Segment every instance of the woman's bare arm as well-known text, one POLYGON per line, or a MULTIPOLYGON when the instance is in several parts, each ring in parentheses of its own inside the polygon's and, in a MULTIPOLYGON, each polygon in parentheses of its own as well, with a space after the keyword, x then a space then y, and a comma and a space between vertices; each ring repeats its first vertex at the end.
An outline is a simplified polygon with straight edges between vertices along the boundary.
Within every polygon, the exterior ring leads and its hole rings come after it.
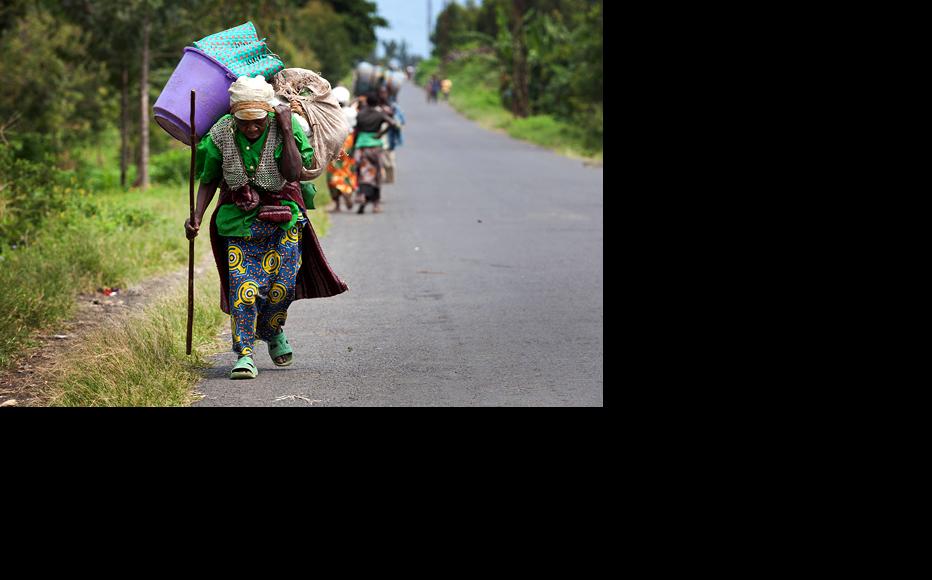
POLYGON ((219 180, 212 182, 201 182, 198 191, 197 201, 193 223, 188 218, 185 222, 186 237, 190 240, 197 237, 202 220, 207 208, 213 199, 219 184, 219 180))

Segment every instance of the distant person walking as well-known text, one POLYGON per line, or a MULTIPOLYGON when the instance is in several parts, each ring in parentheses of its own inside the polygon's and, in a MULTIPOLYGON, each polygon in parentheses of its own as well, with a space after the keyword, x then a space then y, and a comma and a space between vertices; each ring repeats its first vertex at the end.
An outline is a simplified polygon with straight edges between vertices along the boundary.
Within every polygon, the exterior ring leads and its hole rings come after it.
MULTIPOLYGON (((340 212, 341 201, 345 206, 347 210, 352 210, 353 206, 352 196, 357 191, 357 182, 355 162, 351 155, 346 153, 353 150, 355 132, 350 131, 339 154, 328 166, 327 178, 330 191, 335 203, 334 211, 340 212)), ((350 105, 351 97, 349 90, 341 85, 333 89, 332 94, 340 104, 345 118, 351 130, 355 128, 358 111, 350 105)))
POLYGON ((355 131, 355 147, 353 156, 357 167, 358 192, 356 201, 361 205, 356 213, 363 214, 368 203, 372 203, 374 213, 380 213, 381 185, 381 163, 384 146, 382 138, 389 128, 398 126, 397 122, 381 109, 379 95, 373 91, 366 95, 358 115, 355 131))
POLYGON ((428 103, 432 102, 436 103, 438 100, 438 95, 440 88, 440 80, 436 75, 432 75, 428 82, 427 89, 427 93, 428 103))
POLYGON ((452 80, 446 78, 441 83, 441 90, 445 101, 448 101, 453 84, 452 80))
POLYGON ((397 102, 392 100, 390 93, 387 87, 383 87, 378 90, 379 100, 379 109, 386 114, 393 118, 398 124, 389 128, 387 149, 383 150, 382 159, 382 175, 383 183, 392 184, 395 180, 395 149, 402 144, 402 134, 401 127, 405 122, 403 114, 397 104, 397 102))

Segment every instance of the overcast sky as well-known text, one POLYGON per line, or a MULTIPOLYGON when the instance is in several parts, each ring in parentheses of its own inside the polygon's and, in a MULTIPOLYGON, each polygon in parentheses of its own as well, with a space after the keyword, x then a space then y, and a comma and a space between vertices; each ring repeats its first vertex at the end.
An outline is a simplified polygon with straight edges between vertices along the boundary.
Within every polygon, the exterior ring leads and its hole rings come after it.
MULTIPOLYGON (((418 54, 425 57, 429 56, 428 7, 428 0, 375 0, 378 6, 378 13, 390 22, 390 28, 377 28, 377 35, 379 39, 379 46, 378 53, 382 55, 381 41, 394 39, 400 43, 402 39, 407 40, 410 54, 418 54)), ((435 21, 438 14, 449 0, 430 0, 432 7, 432 16, 435 21)), ((459 0, 461 4, 465 2, 459 0)))

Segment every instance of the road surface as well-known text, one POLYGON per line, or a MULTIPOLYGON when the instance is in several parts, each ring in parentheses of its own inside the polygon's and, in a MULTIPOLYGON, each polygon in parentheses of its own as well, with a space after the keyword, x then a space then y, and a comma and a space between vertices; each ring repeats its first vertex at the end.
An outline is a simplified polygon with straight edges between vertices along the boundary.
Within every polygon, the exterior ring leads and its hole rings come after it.
POLYGON ((603 170, 482 128, 458 114, 446 104, 426 104, 423 91, 410 85, 401 90, 400 103, 406 114, 405 145, 397 151, 397 182, 383 187, 384 213, 359 215, 351 211, 332 214, 332 229, 320 242, 331 265, 351 289, 336 298, 296 301, 290 308, 286 331, 295 350, 295 365, 281 370, 271 363, 265 343, 257 342, 258 379, 232 382, 227 378, 236 356, 231 352, 220 355, 197 390, 204 396, 196 406, 603 406, 603 170))

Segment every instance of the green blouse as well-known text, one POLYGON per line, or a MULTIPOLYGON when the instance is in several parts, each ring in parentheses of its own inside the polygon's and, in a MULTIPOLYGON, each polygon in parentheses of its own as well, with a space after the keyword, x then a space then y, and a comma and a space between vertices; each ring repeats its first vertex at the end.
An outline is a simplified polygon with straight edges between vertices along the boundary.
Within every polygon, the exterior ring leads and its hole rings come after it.
MULTIPOLYGON (((218 234, 225 237, 250 237, 250 229, 259 212, 258 208, 248 212, 243 211, 233 203, 221 205, 217 213, 218 234)), ((201 183, 218 181, 223 177, 221 152, 208 132, 197 145, 195 168, 196 173, 201 183)), ((234 131, 234 140, 241 155, 248 175, 252 177, 258 164, 268 133, 268 127, 255 143, 250 143, 247 138, 238 131, 234 131)), ((294 136, 304 167, 309 167, 313 159, 314 151, 308 139, 296 118, 292 117, 292 124, 294 136)), ((302 182, 301 186, 303 198, 308 209, 313 209, 316 189, 312 182, 302 182)), ((300 209, 295 202, 288 201, 281 202, 292 208, 292 220, 279 226, 286 231, 295 225, 300 216, 300 209)), ((284 144, 282 143, 274 150, 274 156, 281 169, 281 158, 284 144)), ((269 123, 275 122, 275 113, 269 113, 269 123)))
POLYGON ((384 147, 384 143, 381 139, 376 137, 378 133, 368 132, 359 132, 356 142, 354 143, 354 147, 359 148, 377 147, 380 148, 384 147))

